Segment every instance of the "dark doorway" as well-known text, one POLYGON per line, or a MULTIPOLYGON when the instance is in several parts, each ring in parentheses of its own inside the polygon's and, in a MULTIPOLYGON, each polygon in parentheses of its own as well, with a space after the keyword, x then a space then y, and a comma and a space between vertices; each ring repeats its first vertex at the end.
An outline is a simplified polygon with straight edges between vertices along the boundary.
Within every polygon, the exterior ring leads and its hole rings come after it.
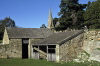
POLYGON ((22 39, 22 57, 23 59, 28 58, 28 47, 29 39, 22 39))
POLYGON ((48 53, 54 53, 55 55, 56 50, 55 52, 56 45, 48 45, 48 53))
POLYGON ((43 45, 44 46, 39 46, 39 49, 46 53, 47 53, 47 47, 43 45))

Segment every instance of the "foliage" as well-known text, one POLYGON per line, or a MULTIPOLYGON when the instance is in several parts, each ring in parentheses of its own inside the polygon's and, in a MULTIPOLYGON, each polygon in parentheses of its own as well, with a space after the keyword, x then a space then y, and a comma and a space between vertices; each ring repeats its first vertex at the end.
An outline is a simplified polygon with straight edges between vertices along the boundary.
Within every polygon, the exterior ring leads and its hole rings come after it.
POLYGON ((89 57, 90 57, 90 53, 89 55, 84 49, 83 52, 84 53, 89 57))
POLYGON ((53 21, 55 28, 58 21, 59 22, 58 18, 54 18, 53 21))
POLYGON ((88 54, 84 49, 82 52, 78 54, 76 61, 81 62, 88 61, 90 56, 89 52, 88 54))
POLYGON ((74 29, 72 28, 79 29, 83 26, 84 17, 83 19, 84 8, 86 7, 86 4, 80 4, 79 5, 78 0, 61 0, 60 9, 61 9, 59 13, 60 18, 59 19, 60 24, 57 28, 60 30, 64 30, 68 28, 71 28, 74 29))
POLYGON ((90 29, 99 29, 100 27, 100 0, 99 0, 92 2, 93 3, 89 2, 88 1, 88 6, 84 15, 85 22, 84 25, 85 25, 90 29))
POLYGON ((1 20, 1 24, 2 26, 11 27, 15 27, 15 22, 9 17, 7 17, 3 20, 1 20))
POLYGON ((100 50, 100 48, 97 48, 97 50, 100 50))
POLYGON ((2 40, 0 40, 0 43, 2 43, 2 40))
POLYGON ((85 62, 79 62, 81 63, 71 61, 66 63, 66 62, 57 63, 53 62, 49 62, 45 60, 40 60, 26 59, 0 59, 0 66, 42 66, 40 65, 45 66, 100 66, 100 63, 95 61, 87 62, 89 61, 85 62))
POLYGON ((3 35, 5 27, 16 27, 14 20, 13 20, 9 17, 4 18, 6 19, 0 20, 0 40, 2 40, 3 35))
POLYGON ((44 25, 46 24, 41 24, 43 25, 39 28, 48 28, 44 25))

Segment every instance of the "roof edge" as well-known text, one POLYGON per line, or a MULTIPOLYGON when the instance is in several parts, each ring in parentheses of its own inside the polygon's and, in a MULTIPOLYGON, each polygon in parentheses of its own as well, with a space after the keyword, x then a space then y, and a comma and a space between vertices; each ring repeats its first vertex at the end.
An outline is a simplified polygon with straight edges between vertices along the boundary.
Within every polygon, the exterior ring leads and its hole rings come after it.
POLYGON ((84 33, 84 30, 80 30, 82 31, 75 33, 77 34, 72 34, 74 35, 70 36, 59 42, 56 43, 61 44, 62 44, 69 40, 73 39, 74 38, 83 33, 84 33))

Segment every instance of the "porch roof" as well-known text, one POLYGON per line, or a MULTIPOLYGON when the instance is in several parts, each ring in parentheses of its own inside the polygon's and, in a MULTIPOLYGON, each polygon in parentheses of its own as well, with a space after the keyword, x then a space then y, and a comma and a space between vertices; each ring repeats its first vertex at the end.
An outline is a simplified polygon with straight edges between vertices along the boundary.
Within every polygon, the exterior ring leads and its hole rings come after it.
POLYGON ((83 30, 77 30, 73 31, 69 31, 57 33, 55 33, 44 39, 41 39, 41 40, 37 42, 34 42, 31 44, 35 45, 39 45, 37 44, 42 45, 48 45, 52 44, 50 45, 55 44, 62 44, 71 39, 84 32, 83 30))

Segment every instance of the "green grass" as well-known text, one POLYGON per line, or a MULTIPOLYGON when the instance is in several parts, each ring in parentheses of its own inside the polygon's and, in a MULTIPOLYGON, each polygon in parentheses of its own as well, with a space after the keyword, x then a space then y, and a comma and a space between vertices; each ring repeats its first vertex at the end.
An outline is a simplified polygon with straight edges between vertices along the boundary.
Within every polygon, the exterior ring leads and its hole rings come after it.
POLYGON ((100 66, 100 63, 98 62, 93 62, 95 61, 91 62, 86 62, 82 63, 84 62, 79 63, 73 62, 66 62, 68 63, 62 62, 58 63, 54 62, 48 62, 45 60, 40 60, 26 59, 0 59, 0 66, 100 66))
POLYGON ((0 43, 2 43, 2 40, 0 40, 0 43))
POLYGON ((95 30, 96 31, 100 31, 100 29, 89 29, 89 31, 95 30))

